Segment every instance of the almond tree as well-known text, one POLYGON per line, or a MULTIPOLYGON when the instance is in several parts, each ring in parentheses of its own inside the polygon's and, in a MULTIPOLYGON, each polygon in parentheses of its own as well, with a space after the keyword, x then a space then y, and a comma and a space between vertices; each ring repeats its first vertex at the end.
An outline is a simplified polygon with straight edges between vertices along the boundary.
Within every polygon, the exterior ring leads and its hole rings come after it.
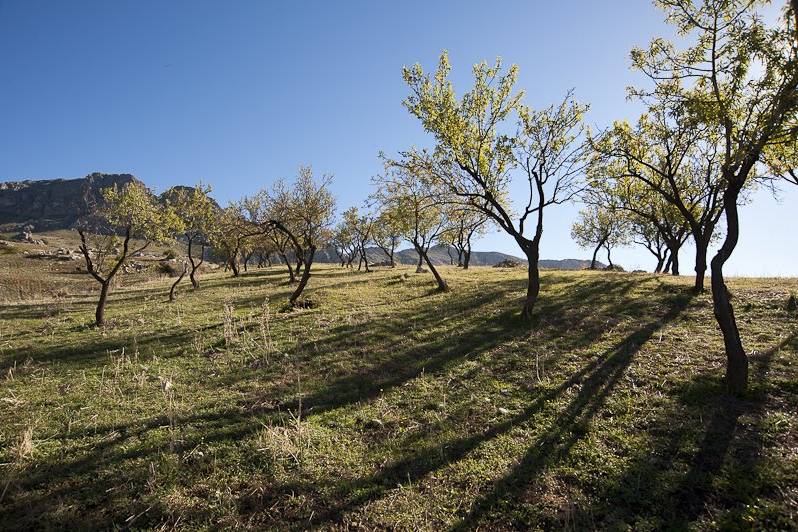
POLYGON ((89 206, 90 214, 79 222, 78 232, 81 240, 79 248, 85 259, 87 271, 100 285, 100 293, 95 313, 95 324, 98 328, 105 324, 105 308, 109 292, 114 278, 131 255, 135 255, 147 248, 152 241, 164 241, 179 225, 179 220, 171 209, 161 206, 143 184, 133 180, 122 188, 113 187, 102 190, 102 204, 89 206), (131 251, 130 247, 132 239, 138 239, 140 245, 131 251), (121 239, 121 249, 117 248, 121 239))
POLYGON ((572 225, 571 236, 579 246, 585 248, 594 247, 590 268, 592 270, 596 268, 596 260, 598 251, 602 248, 606 249, 608 264, 612 268, 611 253, 611 248, 627 244, 629 240, 629 223, 623 213, 614 209, 591 206, 586 209, 581 210, 577 221, 572 225))
POLYGON ((189 278, 194 289, 199 288, 199 282, 197 278, 197 271, 204 261, 206 247, 209 242, 209 236, 212 232, 217 216, 218 207, 210 197, 211 187, 200 184, 193 188, 180 188, 175 190, 167 198, 167 202, 172 205, 177 216, 181 219, 183 227, 183 236, 187 245, 187 258, 190 265, 189 278), (199 257, 194 257, 193 248, 200 245, 199 257))
POLYGON ((448 244, 457 251, 457 266, 465 269, 469 268, 472 251, 472 239, 476 237, 486 234, 489 218, 481 211, 456 206, 450 209, 448 214, 449 224, 446 229, 444 238, 448 244))
POLYGON ((655 88, 650 94, 660 91, 671 93, 693 120, 719 130, 720 146, 719 175, 723 184, 722 195, 726 232, 720 247, 710 264, 714 314, 722 332, 727 357, 726 382, 730 393, 742 394, 748 385, 748 359, 742 344, 723 270, 738 243, 740 222, 738 207, 741 196, 750 182, 767 171, 762 166, 769 145, 781 143, 795 134, 794 118, 798 107, 798 28, 795 3, 787 4, 784 18, 776 25, 768 25, 757 9, 768 2, 757 0, 658 0, 658 5, 664 9, 669 21, 689 45, 681 49, 663 38, 654 39, 648 48, 633 50, 633 65, 653 81, 655 88))
POLYGON ((296 306, 299 298, 307 285, 311 275, 311 270, 317 249, 331 241, 333 233, 331 228, 335 212, 335 198, 329 190, 332 175, 325 175, 320 178, 315 178, 311 167, 300 167, 297 177, 293 185, 289 189, 283 181, 277 181, 266 195, 266 207, 256 220, 251 221, 259 226, 259 233, 277 231, 286 237, 294 251, 299 265, 303 266, 302 275, 296 288, 288 299, 291 306, 296 306))
POLYGON ((626 122, 616 122, 611 130, 593 145, 597 152, 591 174, 607 179, 635 179, 676 209, 689 228, 695 244, 695 290, 701 292, 704 288, 708 249, 723 211, 723 189, 725 185, 720 175, 720 159, 717 136, 704 126, 694 123, 670 101, 672 95, 656 93, 647 113, 643 115, 633 127, 626 122))
POLYGON ((351 268, 354 258, 357 254, 357 246, 353 229, 350 222, 347 218, 345 210, 343 218, 336 226, 334 230, 331 242, 341 262, 341 267, 351 268))
POLYGON ((538 262, 543 228, 544 212, 548 207, 570 201, 581 189, 581 177, 587 163, 588 147, 582 118, 587 107, 577 103, 569 92, 560 104, 536 111, 521 104, 522 93, 513 93, 518 70, 514 65, 503 75, 500 60, 491 68, 484 62, 474 65, 474 86, 458 100, 448 76, 451 70, 446 52, 441 55, 437 72, 430 78, 419 65, 404 69, 404 78, 412 93, 405 101, 406 107, 437 140, 434 152, 411 150, 402 154, 404 159, 421 168, 447 193, 443 198, 449 203, 482 211, 515 240, 528 260, 528 284, 522 314, 530 318, 540 290, 538 262), (515 178, 526 185, 527 195, 514 210, 509 191, 515 178))
POLYGON ((395 268, 395 251, 402 239, 401 232, 402 223, 396 210, 383 205, 376 218, 372 233, 372 240, 377 247, 387 256, 389 264, 391 268, 395 268))
POLYGON ((210 244, 214 247, 214 252, 222 258, 226 266, 230 268, 234 277, 238 277, 240 273, 239 262, 239 255, 247 240, 251 236, 252 228, 245 215, 245 209, 242 202, 232 202, 218 214, 213 229, 209 236, 210 244))
MULTIPOLYGON (((374 180, 378 190, 372 196, 382 207, 382 211, 389 210, 395 213, 399 231, 403 238, 412 244, 419 257, 417 272, 422 271, 422 261, 426 264, 436 280, 438 291, 448 291, 448 285, 429 257, 428 253, 430 249, 440 238, 448 224, 447 211, 440 197, 440 191, 435 188, 431 181, 420 174, 411 170, 411 165, 406 162, 385 160, 385 173, 374 180)), ((422 173, 424 169, 416 169, 422 173)))

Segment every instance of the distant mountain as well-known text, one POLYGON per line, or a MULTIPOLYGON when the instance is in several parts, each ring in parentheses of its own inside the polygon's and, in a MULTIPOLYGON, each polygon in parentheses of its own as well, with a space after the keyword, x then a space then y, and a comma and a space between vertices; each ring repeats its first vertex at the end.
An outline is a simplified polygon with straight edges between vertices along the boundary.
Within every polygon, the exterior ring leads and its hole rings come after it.
MULTIPOLYGON (((510 260, 525 264, 527 260, 500 252, 482 251, 473 251, 470 264, 474 266, 493 266, 503 261, 510 260)), ((564 259, 560 260, 539 260, 540 268, 563 270, 579 270, 589 268, 590 260, 572 259, 564 259)), ((435 265, 442 265, 457 264, 457 253, 455 248, 445 245, 439 245, 431 248, 429 253, 430 259, 435 265)), ((418 253, 412 248, 395 251, 395 261, 402 265, 414 265, 418 263, 418 253)), ((339 263, 340 261, 333 247, 327 247, 317 251, 314 261, 322 263, 339 263)), ((371 247, 366 250, 370 263, 376 263, 388 261, 387 255, 380 249, 376 247, 371 247)), ((597 267, 603 268, 604 264, 597 262, 597 267)))
POLYGON ((100 190, 114 185, 121 186, 138 179, 129 174, 111 174, 93 173, 84 178, 70 179, 30 180, 0 183, 0 227, 6 230, 15 230, 27 224, 33 225, 36 231, 41 231, 70 228, 74 225, 78 218, 86 214, 87 208, 91 201, 99 199, 100 190))

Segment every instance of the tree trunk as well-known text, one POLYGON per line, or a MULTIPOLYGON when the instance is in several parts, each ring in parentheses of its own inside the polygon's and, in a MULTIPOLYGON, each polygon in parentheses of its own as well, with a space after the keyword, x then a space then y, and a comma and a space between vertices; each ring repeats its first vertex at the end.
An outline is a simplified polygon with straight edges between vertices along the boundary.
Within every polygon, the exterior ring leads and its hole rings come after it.
POLYGON ((596 268, 597 254, 603 245, 603 242, 600 242, 594 250, 589 270, 595 270, 596 268))
POLYGON ((104 312, 111 281, 109 277, 106 281, 101 283, 101 289, 100 294, 95 313, 95 325, 98 327, 102 327, 105 323, 104 316, 104 312))
POLYGON ((608 266, 610 269, 614 266, 613 265, 611 258, 611 248, 608 244, 606 247, 607 252, 608 266))
POLYGON ((169 294, 169 301, 172 302, 175 300, 175 291, 177 286, 181 282, 187 271, 188 267, 185 263, 184 268, 182 272, 175 282, 171 286, 169 294))
POLYGON ((540 282, 538 262, 538 249, 524 249, 528 262, 528 279, 527 292, 522 311, 522 316, 526 319, 531 319, 534 307, 538 297, 540 289, 540 282))
POLYGON ((287 268, 289 275, 289 283, 294 283, 296 280, 292 265, 285 254, 286 253, 280 252, 279 255, 287 268))
POLYGON ((679 246, 675 246, 670 249, 670 256, 669 261, 670 267, 670 271, 673 276, 680 276, 679 269, 679 246))
POLYGON ((657 264, 654 273, 659 273, 662 271, 663 265, 665 258, 661 256, 660 255, 657 259, 657 264))
POLYGON ((426 252, 423 252, 423 257, 434 277, 436 281, 437 285, 437 289, 440 291, 448 291, 448 285, 442 277, 429 258, 426 252))
POLYGON ((694 239, 696 247, 696 254, 695 269, 696 275, 694 288, 698 293, 704 290, 705 275, 707 267, 707 255, 709 238, 706 238, 702 235, 694 235, 694 239))
POLYGON ((309 250, 309 256, 306 263, 299 283, 295 290, 288 300, 293 307, 302 293, 309 280, 311 273, 311 267, 316 250, 315 246, 311 246, 309 250))
POLYGON ((371 271, 369 267, 368 257, 367 256, 366 251, 364 247, 361 248, 361 253, 363 260, 365 268, 365 273, 370 273, 371 271))
POLYGON ((188 239, 188 257, 191 267, 190 276, 190 280, 193 288, 195 289, 199 288, 199 283, 196 277, 196 273, 199 267, 202 263, 204 259, 204 253, 205 245, 203 244, 201 248, 201 256, 199 261, 195 262, 192 253, 192 239, 188 239))
POLYGON ((424 258, 421 252, 419 251, 418 250, 418 246, 416 246, 416 249, 419 255, 419 257, 417 267, 417 274, 422 268, 422 263, 424 258))
POLYGON ((391 268, 395 268, 394 251, 395 251, 394 248, 391 248, 390 255, 390 266, 391 268))
POLYGON ((237 261, 235 257, 234 255, 233 257, 229 259, 229 265, 233 273, 233 277, 237 277, 241 274, 240 273, 237 261))
POLYGON ((298 276, 300 274, 302 267, 303 263, 302 259, 297 259, 296 267, 295 271, 295 275, 298 276))
POLYGON ((723 275, 723 267, 735 248, 739 237, 739 223, 737 201, 740 187, 729 186, 724 194, 724 211, 726 218, 726 236, 720 248, 711 262, 711 283, 713 299, 714 314, 723 335, 727 358, 726 377, 727 390, 732 394, 741 395, 746 391, 748 382, 748 359, 742 344, 728 290, 723 275))
POLYGON ((469 267, 471 255, 471 251, 472 250, 468 249, 464 251, 463 268, 466 271, 469 267))

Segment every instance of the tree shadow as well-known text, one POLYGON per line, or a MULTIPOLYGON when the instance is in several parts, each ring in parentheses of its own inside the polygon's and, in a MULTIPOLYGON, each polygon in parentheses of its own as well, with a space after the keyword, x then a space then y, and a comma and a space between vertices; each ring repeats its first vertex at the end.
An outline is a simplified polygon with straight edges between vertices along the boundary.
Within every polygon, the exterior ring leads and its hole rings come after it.
POLYGON ((708 511, 707 505, 711 502, 733 510, 715 525, 722 527, 738 528, 741 522, 736 512, 755 502, 763 494, 774 489, 758 471, 763 459, 762 452, 765 441, 759 425, 764 419, 767 403, 763 390, 775 354, 783 348, 796 344, 798 333, 793 333, 772 347, 752 357, 751 391, 745 399, 727 396, 723 379, 715 374, 699 374, 676 390, 676 401, 664 409, 658 418, 652 421, 648 430, 650 447, 629 464, 623 475, 613 480, 597 497, 598 502, 584 512, 603 527, 634 528, 644 523, 655 528, 682 529, 692 528, 708 511))

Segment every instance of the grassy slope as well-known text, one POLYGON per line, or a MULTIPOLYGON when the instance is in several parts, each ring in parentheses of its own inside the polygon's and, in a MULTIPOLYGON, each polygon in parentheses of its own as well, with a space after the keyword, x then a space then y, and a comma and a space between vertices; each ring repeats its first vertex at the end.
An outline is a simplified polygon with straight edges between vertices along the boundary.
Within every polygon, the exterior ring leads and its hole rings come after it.
POLYGON ((181 290, 177 304, 165 303, 166 280, 140 284, 112 293, 107 330, 89 329, 94 301, 82 297, 0 306, 0 491, 0 529, 34 526, 94 527, 306 527, 495 528, 627 527, 650 529, 689 524, 708 529, 732 523, 787 528, 798 526, 798 320, 783 309, 788 292, 798 290, 796 280, 732 280, 744 342, 752 354, 752 390, 746 401, 722 398, 722 344, 713 322, 709 297, 689 294, 690 279, 597 272, 546 272, 534 327, 515 317, 524 287, 524 271, 442 269, 454 290, 445 294, 431 292, 431 278, 403 269, 366 274, 325 267, 313 277, 309 294, 321 308, 289 312, 281 311, 289 290, 282 267, 275 267, 232 279, 220 273, 205 276, 200 291, 181 290))

